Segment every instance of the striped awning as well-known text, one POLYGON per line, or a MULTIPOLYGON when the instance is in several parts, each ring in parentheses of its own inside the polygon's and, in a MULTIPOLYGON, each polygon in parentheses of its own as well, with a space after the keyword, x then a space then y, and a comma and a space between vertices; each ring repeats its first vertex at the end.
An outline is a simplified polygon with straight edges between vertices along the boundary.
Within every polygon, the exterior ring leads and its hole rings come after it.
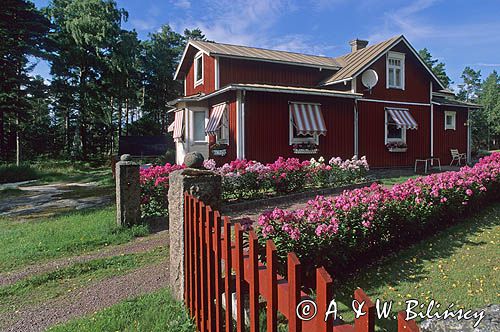
POLYGON ((181 109, 175 111, 175 116, 174 121, 168 128, 169 132, 173 131, 173 136, 174 142, 178 142, 182 141, 183 131, 183 127, 184 111, 185 110, 181 109))
POLYGON ((298 135, 326 135, 326 127, 325 122, 322 115, 321 109, 319 104, 295 103, 290 103, 290 110, 292 115, 293 121, 293 125, 295 126, 298 135))
POLYGON ((212 109, 208 123, 205 130, 206 134, 212 136, 216 135, 216 133, 219 128, 221 124, 221 120, 223 116, 223 114, 226 108, 226 103, 222 103, 213 106, 212 109))
POLYGON ((417 123, 408 110, 403 109, 387 108, 386 109, 387 111, 392 118, 393 120, 396 124, 398 129, 401 128, 411 129, 415 129, 419 128, 417 123))

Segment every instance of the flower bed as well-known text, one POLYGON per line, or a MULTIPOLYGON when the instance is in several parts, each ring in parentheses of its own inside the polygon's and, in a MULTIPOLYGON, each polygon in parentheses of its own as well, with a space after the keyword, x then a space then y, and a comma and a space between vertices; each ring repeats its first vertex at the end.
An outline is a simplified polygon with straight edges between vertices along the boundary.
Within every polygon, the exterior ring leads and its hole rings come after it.
POLYGON ((141 201, 141 217, 160 217, 168 215, 168 190, 169 182, 168 177, 171 172, 186 167, 183 165, 172 165, 168 163, 163 166, 154 166, 147 168, 141 168, 140 173, 141 201))
MULTIPOLYGON (((218 173, 222 176, 222 195, 224 200, 253 199, 275 195, 301 191, 307 188, 321 188, 338 186, 361 182, 369 167, 365 157, 359 159, 355 157, 345 160, 338 158, 332 158, 327 164, 322 157, 317 160, 313 159, 301 162, 295 158, 286 159, 279 157, 276 161, 265 165, 257 161, 235 160, 217 168, 214 160, 208 160, 204 162, 204 167, 218 173)), ((164 166, 155 166, 145 169, 141 169, 140 175, 141 191, 141 211, 143 217, 168 216, 168 174, 175 170, 184 168, 184 166, 167 164, 164 166)))
POLYGON ((326 164, 323 157, 300 162, 298 158, 287 158, 279 157, 276 161, 265 165, 257 161, 235 160, 218 168, 214 165, 216 161, 210 160, 205 161, 204 166, 208 169, 215 171, 223 176, 223 199, 227 201, 239 199, 252 199, 300 191, 309 188, 318 188, 331 187, 349 184, 361 181, 369 168, 365 156, 360 159, 356 157, 344 161, 340 158, 333 158, 326 164))
POLYGON ((256 230, 262 245, 268 239, 272 239, 277 247, 279 258, 284 260, 288 252, 294 251, 302 263, 308 267, 325 265, 336 271, 350 267, 353 262, 386 253, 385 249, 395 247, 419 238, 430 231, 441 228, 458 216, 491 200, 498 199, 500 191, 500 153, 496 153, 482 159, 473 167, 462 167, 459 172, 446 172, 408 180, 389 189, 376 184, 369 187, 344 192, 342 195, 330 198, 320 196, 308 202, 308 207, 302 210, 290 211, 276 209, 260 216, 256 230))

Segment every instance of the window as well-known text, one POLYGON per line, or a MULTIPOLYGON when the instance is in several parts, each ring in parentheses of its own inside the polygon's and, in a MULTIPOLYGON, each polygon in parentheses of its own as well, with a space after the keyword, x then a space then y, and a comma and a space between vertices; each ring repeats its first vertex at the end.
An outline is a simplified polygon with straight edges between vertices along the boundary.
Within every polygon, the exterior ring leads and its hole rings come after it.
POLYGON ((196 54, 194 61, 194 85, 195 87, 203 83, 203 54, 201 51, 196 54))
POLYGON ((289 127, 290 133, 290 145, 297 144, 309 143, 313 143, 317 145, 319 145, 319 135, 317 134, 313 134, 299 135, 298 132, 296 125, 294 123, 293 117, 291 111, 290 114, 290 129, 289 127))
POLYGON ((405 58, 404 54, 400 53, 393 52, 389 52, 387 56, 387 65, 386 63, 387 70, 387 88, 395 88, 404 90, 405 84, 405 76, 404 69, 405 67, 404 62, 405 58))
POLYGON ((401 142, 406 143, 406 128, 399 125, 396 122, 388 112, 386 110, 385 114, 386 118, 385 134, 386 132, 385 142, 386 144, 392 142, 401 142), (399 126, 400 128, 397 127, 399 126))
POLYGON ((220 126, 217 131, 216 136, 216 142, 219 144, 229 144, 229 116, 227 106, 223 113, 221 121, 220 126))
POLYGON ((205 129, 205 111, 195 111, 191 114, 193 114, 193 124, 192 128, 193 132, 192 136, 193 140, 194 143, 201 142, 205 143, 206 142, 205 129))
POLYGON ((445 130, 456 130, 456 112, 450 111, 445 111, 445 130))

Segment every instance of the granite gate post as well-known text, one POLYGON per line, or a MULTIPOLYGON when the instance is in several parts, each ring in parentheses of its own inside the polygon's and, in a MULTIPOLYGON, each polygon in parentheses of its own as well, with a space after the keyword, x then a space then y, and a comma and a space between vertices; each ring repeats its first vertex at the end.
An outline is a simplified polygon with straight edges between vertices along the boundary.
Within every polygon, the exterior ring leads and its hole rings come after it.
POLYGON ((185 250, 184 235, 184 191, 199 199, 216 210, 220 209, 221 199, 221 176, 211 171, 198 169, 202 167, 203 157, 197 153, 191 153, 186 155, 184 162, 188 168, 172 172, 169 176, 169 190, 168 194, 169 206, 169 210, 170 266, 169 270, 171 291, 175 299, 182 301, 184 294, 184 280, 185 276, 184 265, 185 250))
POLYGON ((131 156, 127 154, 125 154, 120 157, 120 161, 116 163, 116 197, 117 219, 117 223, 119 226, 128 227, 140 223, 140 194, 139 171, 139 164, 132 161, 131 156))

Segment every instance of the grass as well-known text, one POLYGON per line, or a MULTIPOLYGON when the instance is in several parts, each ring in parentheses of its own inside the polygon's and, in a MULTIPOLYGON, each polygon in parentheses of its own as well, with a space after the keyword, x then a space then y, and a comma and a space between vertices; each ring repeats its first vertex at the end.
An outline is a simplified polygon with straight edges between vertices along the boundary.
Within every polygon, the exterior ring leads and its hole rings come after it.
POLYGON ((402 183, 409 179, 410 178, 415 178, 420 176, 422 175, 413 175, 409 176, 404 176, 388 178, 382 178, 377 180, 383 185, 388 185, 386 186, 402 183))
POLYGON ((0 165, 0 183, 17 182, 36 179, 41 184, 60 182, 95 182, 99 185, 104 186, 113 186, 113 180, 111 174, 111 167, 107 164, 87 162, 49 160, 51 161, 37 161, 26 164, 20 166, 16 166, 12 164, 6 164, 0 165))
POLYGON ((115 208, 106 208, 77 212, 49 219, 44 219, 34 222, 20 222, 7 218, 0 219, 0 273, 50 259, 66 256, 79 254, 113 244, 125 243, 138 236, 144 236, 149 233, 147 225, 140 225, 129 228, 119 228, 115 223, 115 208))
POLYGON ((97 259, 92 260, 85 262, 76 263, 70 266, 57 270, 27 278, 8 286, 0 287, 0 308, 4 308, 3 310, 14 311, 23 306, 30 304, 38 303, 75 291, 88 284, 108 277, 122 275, 130 271, 152 263, 156 263, 167 257, 167 249, 162 247, 149 252, 123 255, 97 259))
MULTIPOLYGON (((336 298, 339 303, 340 314, 351 323, 354 315, 347 305, 351 303, 353 290, 360 286, 374 300, 378 298, 382 301, 393 301, 393 313, 405 309, 405 301, 411 298, 426 304, 432 299, 442 304, 441 311, 447 308, 450 303, 455 303, 454 311, 459 308, 472 309, 482 308, 491 303, 498 303, 498 279, 500 255, 500 203, 495 203, 481 213, 471 217, 395 255, 387 257, 373 266, 363 269, 347 280, 336 280, 336 284, 341 286, 334 289, 336 298)), ((395 320, 379 320, 376 328, 381 331, 395 331, 397 327, 395 320)))
POLYGON ((165 331, 188 332, 195 332, 196 328, 189 317, 186 309, 181 302, 178 302, 173 299, 168 289, 162 289, 162 290, 119 303, 96 313, 49 329, 50 332, 59 332, 76 331, 81 332, 120 331, 124 332, 135 331, 162 332, 165 331))

